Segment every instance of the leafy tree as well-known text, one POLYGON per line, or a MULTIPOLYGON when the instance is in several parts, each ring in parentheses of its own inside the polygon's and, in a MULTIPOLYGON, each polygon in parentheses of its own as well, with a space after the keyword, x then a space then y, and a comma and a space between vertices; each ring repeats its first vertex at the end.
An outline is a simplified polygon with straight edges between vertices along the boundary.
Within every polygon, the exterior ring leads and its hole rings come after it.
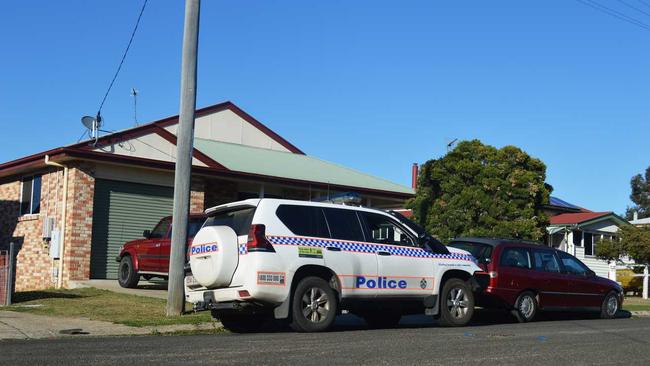
POLYGON ((542 209, 543 205, 548 203, 551 187, 545 183, 545 164, 515 146, 506 146, 500 149, 482 143, 478 140, 460 142, 455 148, 442 158, 427 161, 421 168, 415 197, 407 204, 413 210, 416 220, 432 234, 444 242, 459 236, 482 236, 518 238, 539 240, 543 237, 548 220, 542 209))
POLYGON ((601 240, 596 245, 596 256, 601 259, 608 260, 615 260, 625 256, 629 256, 638 264, 650 264, 650 227, 637 227, 630 225, 624 225, 619 230, 620 240, 601 240))
POLYGON ((650 166, 645 170, 645 175, 638 174, 632 177, 630 182, 631 188, 630 198, 634 204, 633 206, 627 208, 626 217, 628 220, 632 220, 634 212, 638 212, 638 218, 643 218, 650 217, 650 166))

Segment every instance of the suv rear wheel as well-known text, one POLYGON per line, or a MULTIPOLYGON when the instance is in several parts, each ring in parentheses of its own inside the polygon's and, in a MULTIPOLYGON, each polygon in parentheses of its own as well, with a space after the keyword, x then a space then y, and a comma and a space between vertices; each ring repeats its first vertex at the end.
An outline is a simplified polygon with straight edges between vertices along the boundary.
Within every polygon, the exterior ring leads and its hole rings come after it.
POLYGON ((291 327, 295 330, 301 332, 315 332, 327 330, 334 323, 338 309, 337 296, 333 289, 329 286, 328 282, 319 277, 306 277, 301 280, 296 287, 292 296, 291 313, 292 318, 291 327))
POLYGON ((465 281, 457 278, 451 278, 445 282, 441 295, 440 318, 440 324, 448 327, 465 325, 471 320, 474 309, 474 297, 470 287, 465 281))
POLYGON ((533 321, 538 311, 538 305, 535 294, 530 291, 525 291, 519 295, 515 304, 515 309, 513 310, 513 314, 517 319, 521 323, 533 321))
POLYGON ((118 270, 118 282, 121 287, 128 288, 135 288, 139 281, 139 275, 134 266, 132 259, 130 255, 126 255, 121 258, 118 270))

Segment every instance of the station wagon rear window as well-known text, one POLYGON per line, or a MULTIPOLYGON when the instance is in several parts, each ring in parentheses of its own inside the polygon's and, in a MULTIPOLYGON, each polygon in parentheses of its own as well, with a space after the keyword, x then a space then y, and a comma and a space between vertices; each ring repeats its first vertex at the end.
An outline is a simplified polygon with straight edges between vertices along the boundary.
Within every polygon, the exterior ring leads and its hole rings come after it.
POLYGON ((492 251, 492 246, 484 244, 477 243, 463 242, 454 242, 449 244, 449 246, 455 248, 467 251, 479 261, 483 261, 486 259, 491 259, 492 251))

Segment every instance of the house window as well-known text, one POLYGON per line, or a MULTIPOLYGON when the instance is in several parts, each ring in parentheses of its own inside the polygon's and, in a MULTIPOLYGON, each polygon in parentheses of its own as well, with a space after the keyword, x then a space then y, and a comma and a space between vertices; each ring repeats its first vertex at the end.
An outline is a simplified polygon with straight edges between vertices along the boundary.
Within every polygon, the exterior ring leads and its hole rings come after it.
POLYGON ((578 230, 574 230, 573 233, 573 242, 574 246, 581 247, 582 245, 582 231, 578 230))
POLYGON ((592 233, 584 233, 584 255, 589 256, 593 255, 594 251, 593 249, 594 245, 593 246, 595 238, 596 240, 597 235, 593 235, 592 233))
POLYGON ((20 208, 20 215, 34 214, 38 214, 40 211, 41 187, 41 176, 31 176, 33 177, 23 178, 22 181, 22 190, 20 208))

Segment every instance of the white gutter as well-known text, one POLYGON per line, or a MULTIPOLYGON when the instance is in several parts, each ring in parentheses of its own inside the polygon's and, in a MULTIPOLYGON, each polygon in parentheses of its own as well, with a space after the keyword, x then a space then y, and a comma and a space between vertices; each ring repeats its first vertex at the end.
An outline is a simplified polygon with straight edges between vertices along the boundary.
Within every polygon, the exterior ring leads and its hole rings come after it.
POLYGON ((50 166, 54 166, 63 168, 63 202, 63 206, 61 212, 61 224, 60 222, 61 230, 60 236, 59 255, 58 271, 57 282, 57 288, 62 288, 63 278, 64 247, 65 241, 66 217, 67 209, 68 177, 69 173, 68 171, 68 167, 62 164, 55 162, 49 160, 49 155, 45 155, 45 164, 50 166))

